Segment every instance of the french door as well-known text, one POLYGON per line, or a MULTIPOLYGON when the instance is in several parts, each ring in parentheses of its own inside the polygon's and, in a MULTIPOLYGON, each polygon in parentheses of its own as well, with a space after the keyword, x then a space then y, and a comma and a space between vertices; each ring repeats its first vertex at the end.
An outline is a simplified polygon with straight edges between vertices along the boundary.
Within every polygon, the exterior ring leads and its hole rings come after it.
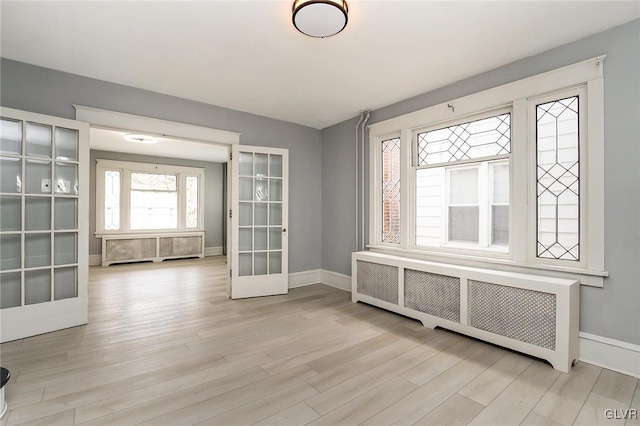
POLYGON ((0 107, 0 341, 5 342, 87 323, 88 317, 87 287, 88 275, 89 159, 88 124, 70 120, 0 107))
POLYGON ((231 186, 229 207, 230 225, 230 235, 228 252, 229 278, 228 294, 232 299, 281 294, 288 293, 288 240, 287 236, 288 216, 288 150, 284 149, 237 145, 233 145, 228 169, 231 186))

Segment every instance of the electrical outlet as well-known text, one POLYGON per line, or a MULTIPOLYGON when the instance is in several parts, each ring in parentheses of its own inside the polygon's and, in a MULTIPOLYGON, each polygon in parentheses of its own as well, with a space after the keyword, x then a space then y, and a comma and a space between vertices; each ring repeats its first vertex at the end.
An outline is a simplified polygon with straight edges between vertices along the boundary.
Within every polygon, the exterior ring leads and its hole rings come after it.
POLYGON ((41 192, 46 193, 50 193, 51 191, 51 180, 49 179, 42 179, 41 182, 41 192))

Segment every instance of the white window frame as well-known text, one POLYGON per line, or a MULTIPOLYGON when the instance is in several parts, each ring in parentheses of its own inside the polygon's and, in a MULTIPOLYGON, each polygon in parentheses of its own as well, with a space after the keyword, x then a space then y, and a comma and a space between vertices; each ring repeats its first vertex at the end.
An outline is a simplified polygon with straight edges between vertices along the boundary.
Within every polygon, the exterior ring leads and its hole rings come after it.
POLYGON ((104 235, 137 234, 178 233, 204 231, 204 183, 205 173, 203 168, 178 166, 113 160, 97 159, 96 164, 96 236, 100 237, 104 235), (130 177, 132 172, 173 175, 177 176, 178 210, 178 227, 169 229, 154 229, 134 230, 130 229, 130 202, 131 186, 130 177), (105 230, 104 225, 105 191, 105 183, 104 174, 106 170, 120 171, 121 175, 120 182, 120 230, 105 230), (198 227, 186 228, 186 176, 198 176, 198 227))
POLYGON ((558 69, 427 108, 368 126, 370 142, 369 185, 370 215, 369 246, 371 250, 421 259, 516 272, 527 272, 534 268, 538 274, 579 279, 582 284, 603 287, 603 277, 608 276, 604 263, 604 116, 603 55, 558 69), (415 169, 413 165, 413 145, 416 132, 466 121, 507 107, 511 112, 510 196, 509 253, 461 249, 416 247, 415 242, 415 196, 406 196, 415 193, 415 169), (548 100, 560 99, 568 94, 580 94, 580 261, 573 261, 537 258, 536 244, 537 240, 536 163, 535 119, 535 106, 548 100), (401 138, 401 241, 400 246, 381 243, 381 197, 380 143, 399 134, 401 138))

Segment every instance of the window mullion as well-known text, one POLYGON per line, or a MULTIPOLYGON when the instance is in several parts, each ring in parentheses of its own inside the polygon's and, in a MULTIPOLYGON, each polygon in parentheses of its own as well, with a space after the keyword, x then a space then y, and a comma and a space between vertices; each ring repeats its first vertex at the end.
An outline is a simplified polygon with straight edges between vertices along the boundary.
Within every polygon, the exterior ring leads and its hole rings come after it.
POLYGON ((96 232, 104 232, 105 228, 105 175, 105 169, 98 163, 96 166, 96 185, 95 189, 96 203, 96 232))
POLYGON ((120 212, 121 216, 120 218, 122 226, 121 228, 123 232, 130 232, 130 219, 131 211, 130 213, 131 203, 131 171, 126 168, 122 170, 121 191, 121 206, 120 212))
POLYGON ((177 202, 178 213, 177 211, 178 221, 178 229, 182 230, 186 229, 186 179, 184 173, 178 173, 177 176, 178 181, 177 190, 178 204, 177 202))
POLYGON ((404 248, 415 246, 415 175, 412 168, 412 139, 411 132, 407 129, 402 129, 400 139, 401 139, 400 152, 400 216, 400 246, 404 248))
POLYGON ((529 120, 528 102, 525 98, 514 101, 513 106, 512 131, 512 151, 510 165, 510 180, 509 249, 513 260, 524 263, 528 261, 531 246, 535 248, 535 217, 535 191, 531 191, 535 183, 535 146, 530 146, 530 140, 528 124, 529 120), (529 194, 532 194, 531 205, 529 201, 529 194), (534 166, 530 167, 530 159, 534 166), (532 210, 529 205, 533 206, 532 210))
POLYGON ((486 249, 489 245, 489 226, 486 226, 489 222, 489 167, 487 161, 479 164, 478 170, 479 174, 478 179, 478 196, 479 218, 479 246, 486 249))

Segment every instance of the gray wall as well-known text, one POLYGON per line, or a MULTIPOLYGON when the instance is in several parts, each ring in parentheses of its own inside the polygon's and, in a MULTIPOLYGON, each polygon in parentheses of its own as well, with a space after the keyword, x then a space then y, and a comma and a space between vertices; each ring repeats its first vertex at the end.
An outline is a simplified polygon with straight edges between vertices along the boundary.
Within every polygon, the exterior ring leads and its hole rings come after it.
POLYGON ((303 126, 135 88, 84 77, 35 66, 2 58, 0 62, 0 104, 7 107, 67 118, 75 119, 75 111, 72 105, 76 104, 242 133, 241 144, 288 148, 290 160, 289 271, 294 272, 319 269, 321 254, 321 134, 318 130, 303 126))
POLYGON ((94 233, 96 229, 96 176, 96 159, 103 159, 149 163, 204 168, 205 172, 204 224, 205 230, 205 247, 223 247, 223 205, 223 187, 224 183, 223 174, 224 165, 220 163, 207 162, 161 157, 94 150, 90 150, 90 185, 91 191, 90 196, 89 255, 101 255, 101 239, 95 238, 94 233))
MULTIPOLYGON (((640 75, 640 19, 632 22, 473 77, 434 91, 377 110, 372 113, 370 124, 407 113, 603 54, 608 54, 605 66, 605 263, 611 277, 605 280, 603 289, 582 286, 580 329, 587 332, 640 345, 640 213, 640 75)), ((322 130, 323 146, 323 209, 322 213, 323 225, 322 268, 350 275, 350 254, 353 248, 355 219, 353 211, 354 181, 354 130, 358 119, 353 119, 322 130)))

